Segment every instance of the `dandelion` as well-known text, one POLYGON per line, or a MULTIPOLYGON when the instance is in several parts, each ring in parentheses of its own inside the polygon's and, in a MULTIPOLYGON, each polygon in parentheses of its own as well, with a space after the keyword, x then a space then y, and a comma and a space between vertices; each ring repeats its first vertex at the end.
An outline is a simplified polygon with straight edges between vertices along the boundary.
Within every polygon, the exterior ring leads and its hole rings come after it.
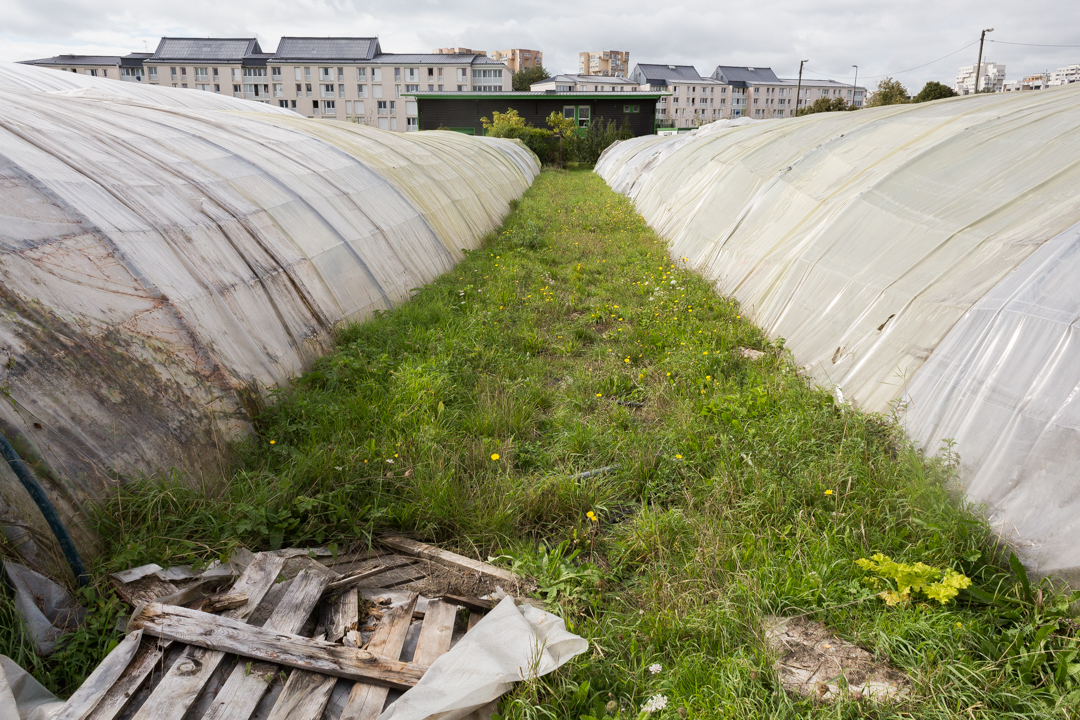
POLYGON ((498 461, 500 457, 498 453, 494 453, 490 456, 492 461, 498 461))
POLYGON ((659 712, 665 708, 668 702, 668 698, 660 693, 649 698, 647 702, 642 707, 642 712, 647 713, 659 712))
POLYGON ((586 514, 587 518, 593 522, 598 522, 598 518, 594 512, 594 511, 589 510, 586 514))
POLYGON ((277 443, 276 442, 275 440, 271 440, 270 439, 269 444, 273 445, 277 443))
POLYGON ((833 494, 833 490, 831 489, 829 489, 825 491, 825 495, 831 495, 833 494))
POLYGON ((956 626, 959 629, 963 627, 962 623, 957 621, 956 626))
POLYGON ((680 454, 676 454, 675 457, 677 459, 682 459, 682 455, 680 454))
POLYGON ((603 397, 602 396, 602 393, 596 393, 596 397, 599 398, 603 397))
POLYGON ((658 663, 652 665, 650 665, 648 669, 650 673, 654 675, 660 673, 663 667, 658 663))

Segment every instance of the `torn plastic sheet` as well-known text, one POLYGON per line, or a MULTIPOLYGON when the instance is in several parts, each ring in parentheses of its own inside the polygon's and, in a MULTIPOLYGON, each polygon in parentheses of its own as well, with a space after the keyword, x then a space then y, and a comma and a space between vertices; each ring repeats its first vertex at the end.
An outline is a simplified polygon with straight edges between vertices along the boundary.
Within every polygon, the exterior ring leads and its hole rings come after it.
POLYGON ((15 590, 15 606, 23 619, 34 642, 36 653, 45 655, 55 650, 57 638, 79 627, 86 612, 64 588, 43 575, 16 563, 4 562, 4 568, 15 590))
POLYGON ((6 656, 0 654, 0 717, 4 720, 49 720, 64 704, 15 662, 6 656))
POLYGON ((515 682, 547 675, 589 647, 586 640, 566 630, 562 619, 528 604, 517 606, 512 597, 506 597, 450 650, 435 661, 417 684, 386 709, 377 720, 458 720, 503 695, 515 682))

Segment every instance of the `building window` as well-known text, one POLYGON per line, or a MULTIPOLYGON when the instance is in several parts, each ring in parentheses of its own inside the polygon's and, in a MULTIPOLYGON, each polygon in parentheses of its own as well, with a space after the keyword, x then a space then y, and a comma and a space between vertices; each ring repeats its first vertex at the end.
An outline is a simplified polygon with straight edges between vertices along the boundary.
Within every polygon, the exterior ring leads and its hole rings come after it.
MULTIPOLYGON (((434 68, 429 67, 427 70, 427 76, 430 78, 434 77, 434 68)), ((441 68, 440 70, 440 76, 441 74, 441 68)))
POLYGON ((272 67, 272 79, 277 80, 281 80, 281 67, 272 67))
POLYGON ((322 101, 323 111, 324 114, 336 114, 336 102, 332 100, 322 101))
POLYGON ((242 96, 242 86, 238 84, 233 84, 233 90, 234 96, 238 97, 242 96))
POLYGON ((324 67, 319 69, 319 77, 320 81, 330 81, 334 80, 334 68, 329 68, 324 67))
POLYGON ((312 84, 308 83, 306 84, 305 85, 305 96, 309 98, 312 97, 312 84))
POLYGON ((305 67, 304 70, 304 79, 306 80, 310 80, 311 78, 311 68, 309 67, 305 67))
POLYGON ((339 83, 338 88, 339 97, 344 98, 345 96, 345 86, 344 84, 340 84, 339 83))
POLYGON ((360 66, 357 70, 357 79, 361 82, 365 82, 367 77, 367 69, 360 66))
POLYGON ((383 97, 382 90, 382 85, 372 85, 372 97, 378 99, 383 97))
POLYGON ((408 93, 413 92, 411 93, 419 92, 419 85, 412 84, 414 85, 405 85, 405 92, 408 93))
POLYGON ((372 69, 372 80, 375 82, 381 82, 381 68, 376 67, 372 69))
POLYGON ((294 78, 297 82, 302 80, 302 72, 300 67, 294 67, 294 78))
POLYGON ((390 114, 393 115, 396 111, 396 102, 394 101, 389 101, 389 106, 390 114))
POLYGON ((216 93, 220 93, 220 84, 214 84, 214 92, 216 93))
POLYGON ((428 92, 434 92, 435 90, 435 85, 433 84, 428 84, 428 92))
POLYGON ((444 85, 440 84, 439 86, 438 84, 438 92, 440 92, 440 93, 444 91, 444 85))
POLYGON ((405 68, 405 82, 418 82, 419 78, 419 72, 417 68, 405 68))
POLYGON ((401 85, 395 85, 395 97, 400 97, 401 95, 401 85))
POLYGON ((344 80, 344 68, 342 67, 338 67, 337 70, 337 79, 340 81, 344 80))
POLYGON ((387 101, 377 101, 377 109, 378 115, 387 115, 387 101))
POLYGON ((298 98, 299 97, 303 95, 303 91, 302 84, 298 82, 295 86, 295 92, 298 98))
POLYGON ((266 68, 243 68, 243 74, 245 78, 254 77, 266 77, 267 73, 266 68))
POLYGON ((381 116, 378 120, 378 125, 379 129, 384 130, 389 130, 389 119, 381 116))
POLYGON ((294 109, 295 110, 297 106, 296 104, 296 100, 291 100, 290 103, 290 109, 294 109))
POLYGON ((397 131, 397 118, 395 117, 391 117, 390 120, 390 129, 393 131, 397 131))
POLYGON ((406 131, 418 131, 418 118, 414 117, 409 117, 406 121, 406 131))
POLYGON ((212 87, 208 84, 196 84, 196 88, 197 90, 210 92, 212 87))
POLYGON ((196 81, 204 81, 204 82, 209 80, 209 75, 208 68, 196 68, 195 73, 196 81))
POLYGON ((640 113, 640 105, 623 105, 623 113, 640 113))
POLYGON ((289 101, 287 100, 279 100, 278 102, 278 106, 282 108, 288 109, 289 105, 289 101))
POLYGON ((279 98, 283 97, 283 86, 279 83, 274 83, 273 86, 273 96, 279 98))
POLYGON ((361 101, 354 102, 355 114, 360 115, 364 114, 365 110, 365 102, 361 101))
POLYGON ((394 68, 394 78, 395 82, 400 82, 401 78, 401 68, 394 68))
POLYGON ((335 97, 335 88, 333 84, 321 84, 321 97, 326 98, 331 98, 335 97))
POLYGON ((171 67, 170 69, 171 73, 171 77, 175 80, 177 76, 177 68, 175 67, 171 67))
POLYGON ((457 91, 460 92, 465 92, 469 89, 467 85, 457 85, 457 91))
POLYGON ((366 97, 366 85, 357 85, 357 93, 358 97, 362 98, 366 97))

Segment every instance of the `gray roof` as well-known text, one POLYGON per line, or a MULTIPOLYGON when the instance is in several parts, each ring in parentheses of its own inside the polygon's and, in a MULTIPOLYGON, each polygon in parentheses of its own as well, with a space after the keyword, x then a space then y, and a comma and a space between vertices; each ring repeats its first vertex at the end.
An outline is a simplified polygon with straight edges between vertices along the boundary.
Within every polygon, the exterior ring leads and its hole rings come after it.
POLYGON ((575 74, 562 74, 537 81, 533 84, 561 82, 560 83, 592 84, 601 85, 605 84, 612 85, 639 85, 636 81, 626 78, 610 76, 584 75, 575 74))
POLYGON ((283 61, 294 60, 359 61, 370 60, 382 52, 377 37, 282 37, 274 55, 275 60, 283 61))
POLYGON ((210 61, 239 62, 245 57, 253 53, 262 53, 256 38, 173 38, 163 37, 153 55, 149 60, 154 61, 186 61, 205 62, 210 61))
POLYGON ((119 59, 122 67, 137 67, 141 68, 143 65, 143 61, 151 57, 152 53, 131 53, 119 59))
POLYGON ((718 66, 712 75, 714 79, 730 82, 771 83, 776 83, 780 81, 770 68, 727 66, 718 66))
POLYGON ((659 80, 682 82, 695 82, 703 79, 694 66, 647 64, 638 64, 632 74, 641 74, 646 81, 659 80))
POLYGON ((384 53, 373 58, 372 62, 382 64, 423 65, 454 64, 468 64, 473 65, 490 64, 505 66, 502 62, 494 60, 484 55, 460 55, 438 54, 400 54, 384 53))
POLYGON ((78 55, 59 55, 53 57, 33 60, 21 61, 21 64, 51 66, 55 65, 78 66, 119 66, 121 61, 120 56, 100 56, 78 55))

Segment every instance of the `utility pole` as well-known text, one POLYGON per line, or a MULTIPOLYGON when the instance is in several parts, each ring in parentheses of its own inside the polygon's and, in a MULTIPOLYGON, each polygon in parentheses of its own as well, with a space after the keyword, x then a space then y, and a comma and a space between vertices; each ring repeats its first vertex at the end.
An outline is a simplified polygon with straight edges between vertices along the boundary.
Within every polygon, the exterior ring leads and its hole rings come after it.
POLYGON ((994 28, 991 28, 982 30, 980 40, 980 46, 976 68, 974 94, 979 94, 979 83, 981 67, 981 62, 983 54, 983 45, 985 38, 986 32, 993 32, 994 28))
POLYGON ((858 66, 856 65, 851 66, 855 69, 855 79, 853 83, 853 88, 852 103, 851 103, 854 108, 857 91, 857 82, 858 66))
POLYGON ((796 100, 795 116, 797 117, 799 109, 801 102, 801 80, 803 69, 803 65, 809 60, 800 60, 800 66, 798 82, 796 100))

